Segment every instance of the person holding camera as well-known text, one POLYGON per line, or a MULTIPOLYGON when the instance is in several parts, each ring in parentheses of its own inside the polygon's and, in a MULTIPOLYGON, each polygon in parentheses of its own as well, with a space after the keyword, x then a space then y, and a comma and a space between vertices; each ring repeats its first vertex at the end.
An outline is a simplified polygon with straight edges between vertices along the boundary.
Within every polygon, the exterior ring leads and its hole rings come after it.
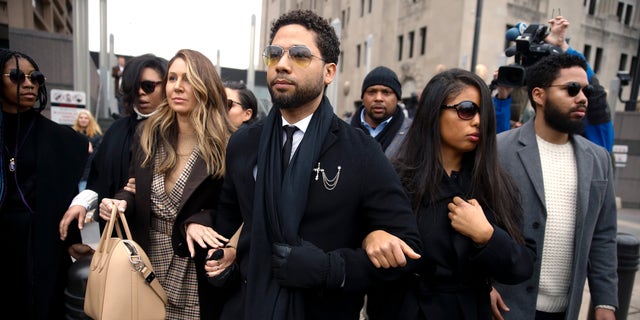
MULTIPOLYGON (((584 131, 580 133, 591 141, 611 152, 613 144, 614 135, 610 109, 607 102, 605 89, 600 83, 592 68, 587 61, 587 76, 590 84, 594 89, 589 99, 589 106, 585 119, 586 123, 584 131)), ((500 81, 496 81, 496 93, 493 100, 496 111, 498 133, 521 125, 532 117, 534 113, 533 108, 528 103, 524 87, 519 88, 503 85, 500 81), (518 120, 512 120, 512 113, 521 109, 518 120)), ((553 46, 565 53, 578 56, 586 61, 584 55, 572 48, 567 41, 566 32, 570 24, 563 16, 557 16, 549 21, 549 33, 544 36, 544 42, 553 46)), ((550 54, 554 54, 555 49, 550 50, 550 54)))

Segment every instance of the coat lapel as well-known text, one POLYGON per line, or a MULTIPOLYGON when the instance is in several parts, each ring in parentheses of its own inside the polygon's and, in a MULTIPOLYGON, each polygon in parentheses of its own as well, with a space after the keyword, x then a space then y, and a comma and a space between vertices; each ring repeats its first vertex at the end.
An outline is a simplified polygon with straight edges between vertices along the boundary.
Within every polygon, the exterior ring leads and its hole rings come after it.
POLYGON ((334 116, 333 115, 330 131, 328 132, 322 145, 319 157, 322 157, 325 152, 334 144, 337 142, 337 135, 339 130, 339 126, 337 122, 338 121, 343 121, 334 116))
POLYGON ((589 196, 591 189, 591 183, 593 176, 594 158, 592 153, 586 149, 584 143, 572 136, 572 141, 576 160, 577 172, 577 179, 576 228, 576 237, 580 236, 583 231, 584 221, 587 215, 589 200, 589 196))
POLYGON ((197 188, 205 179, 210 178, 206 171, 206 165, 204 161, 201 157, 198 157, 195 162, 188 177, 183 190, 183 194, 180 201, 179 207, 182 208, 186 200, 190 198, 193 193, 197 188))
POLYGON ((546 208, 544 192, 544 185, 542 175, 542 171, 539 151, 537 147, 536 137, 533 124, 534 119, 532 119, 526 123, 525 123, 519 133, 519 141, 522 146, 517 152, 525 171, 535 190, 541 205, 546 208))

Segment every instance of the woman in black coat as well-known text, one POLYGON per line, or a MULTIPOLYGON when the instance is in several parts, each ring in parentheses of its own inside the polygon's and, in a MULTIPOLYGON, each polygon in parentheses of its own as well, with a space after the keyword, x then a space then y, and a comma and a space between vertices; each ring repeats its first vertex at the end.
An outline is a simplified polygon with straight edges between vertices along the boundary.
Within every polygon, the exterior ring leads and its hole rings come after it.
POLYGON ((78 227, 70 228, 67 240, 63 241, 58 238, 58 224, 73 196, 77 193, 78 185, 87 156, 87 139, 70 128, 53 122, 40 113, 47 105, 45 78, 35 61, 24 53, 0 49, 0 65, 2 72, 0 83, 0 104, 2 109, 0 134, 0 241, 3 245, 3 286, 6 298, 0 299, 0 308, 6 312, 18 313, 22 319, 62 319, 64 315, 64 290, 67 284, 67 274, 72 262, 70 252, 76 259, 82 257, 72 244, 81 242, 78 227))
MULTIPOLYGON (((369 294, 368 311, 370 319, 491 319, 490 298, 491 284, 494 279, 503 283, 519 283, 531 277, 535 253, 531 246, 527 246, 521 232, 522 211, 516 186, 499 164, 496 147, 496 122, 489 89, 477 75, 460 69, 451 69, 435 76, 427 85, 422 93, 413 123, 394 163, 406 191, 410 197, 424 249, 415 269, 402 280, 369 294)), ((379 265, 387 256, 383 251, 375 252, 382 234, 378 232, 370 235, 365 241, 366 250, 379 265)))

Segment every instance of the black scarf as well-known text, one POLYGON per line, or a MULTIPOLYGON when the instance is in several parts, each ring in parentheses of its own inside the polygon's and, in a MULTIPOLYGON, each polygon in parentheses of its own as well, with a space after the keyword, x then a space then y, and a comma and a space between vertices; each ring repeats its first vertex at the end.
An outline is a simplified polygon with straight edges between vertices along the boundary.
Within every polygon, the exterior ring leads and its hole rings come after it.
MULTIPOLYGON (((383 151, 386 151, 387 147, 390 145, 397 133, 400 129, 404 120, 404 114, 401 107, 397 105, 395 113, 392 116, 391 121, 387 125, 375 138, 382 146, 383 151)), ((369 134, 368 129, 362 124, 361 120, 361 116, 364 106, 362 106, 353 116, 351 120, 351 124, 353 127, 360 128, 366 133, 369 134)))
POLYGON ((245 310, 245 318, 274 319, 304 319, 304 307, 301 292, 280 287, 271 274, 271 243, 276 242, 285 243, 296 246, 302 243, 298 233, 299 224, 305 212, 307 200, 307 193, 313 167, 319 157, 321 147, 328 132, 334 115, 332 107, 325 95, 313 116, 301 142, 283 176, 281 171, 282 127, 281 113, 277 105, 273 107, 265 120, 258 152, 257 174, 254 194, 253 223, 251 231, 252 242, 249 255, 248 283, 245 310))

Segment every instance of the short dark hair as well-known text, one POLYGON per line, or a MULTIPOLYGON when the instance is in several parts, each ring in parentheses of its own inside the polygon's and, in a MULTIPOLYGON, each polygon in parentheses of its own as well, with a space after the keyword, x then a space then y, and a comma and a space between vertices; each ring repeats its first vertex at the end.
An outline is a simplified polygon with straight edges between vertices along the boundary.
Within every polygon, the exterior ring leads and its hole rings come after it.
POLYGON ((126 63, 123 71, 120 91, 121 89, 123 95, 124 109, 124 114, 132 114, 134 105, 136 104, 139 97, 138 91, 140 86, 140 78, 142 73, 145 68, 150 68, 158 72, 158 73, 163 80, 167 72, 168 62, 165 58, 158 57, 152 54, 145 54, 131 59, 126 63))
POLYGON ((553 84, 553 81, 559 76, 560 70, 578 66, 587 71, 587 64, 584 59, 576 55, 563 53, 561 54, 552 54, 543 58, 536 63, 530 66, 526 70, 526 82, 528 95, 532 106, 535 110, 536 105, 533 99, 532 92, 534 88, 546 88, 553 84))
POLYGON ((269 43, 272 43, 276 33, 282 27, 288 25, 297 24, 302 26, 311 31, 315 32, 316 36, 315 38, 316 44, 325 62, 338 64, 338 62, 340 51, 340 43, 334 29, 330 24, 328 20, 309 10, 293 10, 279 17, 272 25, 269 43))
POLYGON ((256 119, 258 112, 258 106, 257 99, 251 90, 248 89, 245 84, 241 81, 224 81, 224 87, 234 90, 238 92, 239 99, 243 110, 252 109, 252 114, 250 119, 245 122, 249 124, 253 123, 256 119))

